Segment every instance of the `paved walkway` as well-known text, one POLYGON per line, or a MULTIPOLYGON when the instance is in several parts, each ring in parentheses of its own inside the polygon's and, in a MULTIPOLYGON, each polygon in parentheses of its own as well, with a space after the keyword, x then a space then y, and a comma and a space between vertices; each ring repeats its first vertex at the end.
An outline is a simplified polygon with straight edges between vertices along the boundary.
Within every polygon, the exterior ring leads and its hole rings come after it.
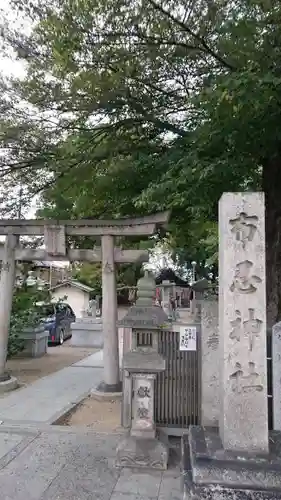
POLYGON ((152 471, 142 472, 138 469, 115 468, 116 447, 122 435, 116 434, 96 433, 84 428, 65 427, 49 425, 86 396, 101 381, 103 373, 103 352, 99 351, 69 367, 41 379, 0 399, 0 500, 158 500, 182 500, 181 482, 179 465, 179 448, 177 444, 171 451, 171 462, 169 470, 164 472, 152 471))
POLYGON ((94 387, 102 380, 103 370, 102 368, 103 364, 102 351, 99 351, 72 365, 40 379, 26 387, 12 392, 0 399, 0 420, 6 423, 12 422, 35 423, 42 423, 51 424, 63 414, 70 409, 87 396, 94 387))
POLYGON ((44 429, 12 428, 0 426, 0 494, 1 500, 132 500, 182 500, 180 472, 177 466, 163 473, 150 471, 143 473, 137 470, 115 468, 114 463, 116 446, 120 438, 119 435, 98 434, 91 432, 74 432, 68 428, 48 426, 44 429))

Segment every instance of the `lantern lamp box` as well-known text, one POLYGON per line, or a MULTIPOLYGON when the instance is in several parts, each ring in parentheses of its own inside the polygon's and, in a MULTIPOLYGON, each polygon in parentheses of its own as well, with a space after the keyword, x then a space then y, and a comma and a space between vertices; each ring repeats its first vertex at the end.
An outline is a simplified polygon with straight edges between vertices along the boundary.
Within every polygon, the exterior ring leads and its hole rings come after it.
POLYGON ((180 351, 196 351, 197 349, 197 331, 195 326, 182 326, 184 327, 180 327, 180 351))
POLYGON ((140 371, 143 373, 159 373, 165 370, 166 364, 165 360, 161 355, 154 351, 146 352, 144 357, 144 352, 134 351, 126 353, 124 357, 123 368, 131 373, 136 373, 140 371))

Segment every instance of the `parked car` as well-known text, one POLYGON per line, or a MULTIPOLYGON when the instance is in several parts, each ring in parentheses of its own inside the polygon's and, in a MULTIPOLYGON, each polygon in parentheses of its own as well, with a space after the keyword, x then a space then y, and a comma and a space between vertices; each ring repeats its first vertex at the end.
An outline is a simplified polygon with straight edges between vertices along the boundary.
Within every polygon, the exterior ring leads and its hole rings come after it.
POLYGON ((42 311, 42 322, 45 326, 45 327, 49 332, 48 344, 58 344, 62 345, 65 340, 71 337, 71 329, 70 327, 71 323, 75 321, 75 315, 73 311, 69 305, 65 303, 60 302, 55 304, 50 303, 48 304, 42 304, 38 305, 42 311))

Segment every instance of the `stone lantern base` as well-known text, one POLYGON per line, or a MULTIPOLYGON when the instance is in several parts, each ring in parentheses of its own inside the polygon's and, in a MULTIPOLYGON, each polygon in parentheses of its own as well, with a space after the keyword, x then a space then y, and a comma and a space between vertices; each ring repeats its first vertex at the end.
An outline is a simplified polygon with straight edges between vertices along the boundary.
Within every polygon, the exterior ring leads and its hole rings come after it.
POLYGON ((118 446, 116 451, 117 451, 116 465, 120 467, 127 467, 151 468, 159 470, 166 470, 168 465, 168 458, 169 454, 168 447, 164 442, 156 438, 149 438, 145 439, 142 437, 137 437, 129 435, 121 441, 118 446))

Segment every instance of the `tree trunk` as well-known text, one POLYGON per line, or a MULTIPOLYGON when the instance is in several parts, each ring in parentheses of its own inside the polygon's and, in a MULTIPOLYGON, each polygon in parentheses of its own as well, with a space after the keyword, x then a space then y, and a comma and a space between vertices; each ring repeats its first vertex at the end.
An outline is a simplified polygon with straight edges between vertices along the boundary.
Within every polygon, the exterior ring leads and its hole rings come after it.
POLYGON ((266 242, 266 266, 267 310, 267 325, 270 329, 275 323, 281 319, 281 156, 273 159, 265 164, 263 170, 262 187, 265 194, 265 220, 266 242))

